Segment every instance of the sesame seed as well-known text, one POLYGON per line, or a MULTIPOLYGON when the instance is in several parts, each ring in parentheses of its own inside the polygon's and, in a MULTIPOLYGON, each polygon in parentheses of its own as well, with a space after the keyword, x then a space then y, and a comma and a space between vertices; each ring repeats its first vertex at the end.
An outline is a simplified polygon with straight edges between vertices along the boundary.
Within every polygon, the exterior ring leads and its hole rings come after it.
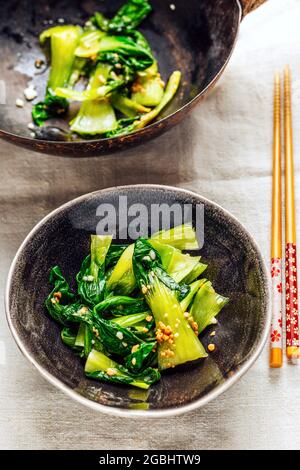
POLYGON ((132 364, 132 365, 136 365, 136 358, 132 358, 132 362, 131 360, 132 364))
POLYGON ((150 250, 150 253, 149 254, 151 259, 154 260, 156 259, 156 252, 155 254, 154 250, 150 250))
POLYGON ((147 294, 148 290, 148 288, 144 285, 143 284, 141 291, 142 289, 142 292, 144 295, 147 294))
POLYGON ((112 368, 108 368, 106 372, 107 375, 109 376, 113 376, 117 374, 117 373, 116 369, 112 368))
POLYGON ((36 59, 34 63, 35 67, 38 69, 40 69, 44 63, 45 62, 41 59, 36 59))
POLYGON ((65 19, 64 18, 60 18, 56 21, 61 24, 65 23, 65 19))
POLYGON ((123 339, 123 333, 120 331, 119 330, 116 334, 116 337, 121 340, 123 339))
POLYGON ((165 313, 164 316, 166 319, 168 317, 168 313, 165 313))
POLYGON ((78 314, 82 315, 86 314, 86 313, 88 310, 88 308, 86 307, 82 307, 78 312, 78 314))
POLYGON ((37 97, 37 92, 33 87, 31 84, 30 86, 29 86, 23 90, 23 93, 27 101, 31 101, 37 97))
POLYGON ((128 345, 126 342, 122 342, 122 345, 126 348, 128 345))
POLYGON ((190 316, 189 312, 184 312, 184 317, 187 318, 190 316))
POLYGON ((101 73, 98 77, 99 82, 103 84, 106 83, 106 79, 105 78, 101 73))
POLYGON ((27 129, 34 130, 35 128, 35 127, 33 123, 31 121, 30 123, 28 123, 27 127, 29 128, 27 129))
POLYGON ((171 10, 174 11, 176 8, 177 7, 173 4, 171 4, 169 5, 171 10))
POLYGON ((216 334, 215 330, 214 332, 213 330, 210 334, 211 337, 215 336, 216 334))
POLYGON ((24 102, 23 100, 18 98, 15 103, 17 107, 22 108, 24 107, 24 102))
POLYGON ((133 346, 131 350, 131 353, 134 353, 138 350, 139 346, 138 344, 137 344, 133 346))
POLYGON ((146 321, 149 322, 153 319, 153 316, 149 315, 146 317, 146 321))
POLYGON ((207 345, 209 346, 207 347, 210 352, 214 351, 215 349, 215 345, 211 343, 207 345))
POLYGON ((33 132, 31 132, 30 135, 31 138, 35 138, 36 136, 37 135, 33 132))
POLYGON ((179 333, 178 332, 174 334, 174 337, 177 338, 179 337, 179 333))

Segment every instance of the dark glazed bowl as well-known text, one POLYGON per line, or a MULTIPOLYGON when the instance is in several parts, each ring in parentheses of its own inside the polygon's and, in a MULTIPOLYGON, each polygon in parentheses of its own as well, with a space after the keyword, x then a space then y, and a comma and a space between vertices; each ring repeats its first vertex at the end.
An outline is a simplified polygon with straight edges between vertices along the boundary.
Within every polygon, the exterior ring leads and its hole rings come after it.
MULTIPOLYGON (((21 351, 48 381, 78 401, 96 410, 122 416, 141 415, 146 417, 172 415, 200 407, 230 387, 254 362, 260 353, 267 338, 270 322, 268 279, 265 265, 258 247, 252 237, 236 219, 218 205, 192 192, 170 187, 151 185, 138 185, 106 189, 82 196, 58 208, 39 222, 26 238, 16 254, 9 273, 6 291, 6 310, 8 322, 13 335, 21 351), (58 263, 68 278, 73 280, 83 258, 87 254, 90 234, 95 232, 99 217, 95 215, 97 207, 104 202, 118 208, 119 196, 127 196, 129 205, 136 203, 143 204, 149 209, 151 204, 197 204, 204 204, 204 244, 201 250, 202 259, 209 264, 207 275, 213 282, 216 290, 230 298, 230 302, 219 315, 215 338, 216 350, 209 357, 198 364, 162 375, 162 380, 147 391, 92 381, 84 377, 82 361, 60 341, 59 326, 49 318, 43 305, 44 300, 49 291, 48 277, 50 268, 58 263)), ((211 341, 211 327, 203 334, 201 339, 205 346, 211 341)))

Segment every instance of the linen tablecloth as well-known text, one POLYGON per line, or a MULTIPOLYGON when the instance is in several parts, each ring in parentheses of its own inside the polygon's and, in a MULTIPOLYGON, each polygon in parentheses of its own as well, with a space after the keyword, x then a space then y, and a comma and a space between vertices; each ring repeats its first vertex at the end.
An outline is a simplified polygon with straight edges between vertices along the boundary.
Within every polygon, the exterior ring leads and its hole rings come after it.
MULTIPOLYGON (((141 147, 111 156, 86 160, 56 158, 25 151, 0 141, 0 167, 1 171, 0 202, 1 224, 0 228, 1 292, 2 298, 8 269, 17 248, 30 229, 47 213, 61 204, 81 194, 109 186, 136 183, 157 183, 180 186, 198 192, 220 204, 239 218, 256 238, 265 257, 269 257, 270 229, 272 117, 272 87, 274 71, 290 63, 294 81, 294 132, 296 175, 296 190, 300 181, 300 0, 270 0, 266 4, 250 15, 242 23, 238 43, 225 74, 209 97, 179 126, 160 138, 141 147)), ((268 346, 251 370, 239 382, 223 395, 200 410, 178 417, 151 421, 119 418, 98 414, 77 404, 47 383, 27 362, 18 350, 8 330, 1 301, 0 330, 0 448, 29 449, 39 448, 98 449, 130 448, 171 449, 300 448, 300 368, 287 366, 280 370, 270 370, 268 366, 268 346)), ((298 209, 300 206, 300 191, 297 191, 298 209)))

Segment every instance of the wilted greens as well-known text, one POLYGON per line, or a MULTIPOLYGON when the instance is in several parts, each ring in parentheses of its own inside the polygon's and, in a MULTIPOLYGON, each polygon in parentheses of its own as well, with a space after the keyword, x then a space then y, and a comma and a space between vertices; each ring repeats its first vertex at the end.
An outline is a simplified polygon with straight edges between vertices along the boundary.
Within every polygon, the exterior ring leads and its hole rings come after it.
POLYGON ((207 353, 198 336, 207 326, 216 321, 215 317, 229 300, 215 292, 210 281, 198 278, 207 266, 200 261, 200 257, 181 252, 185 249, 197 249, 198 245, 195 232, 189 224, 157 233, 148 239, 140 238, 130 245, 112 245, 112 237, 107 235, 91 235, 90 254, 85 257, 73 283, 69 284, 57 265, 52 268, 49 280, 53 287, 45 302, 49 314, 62 326, 61 337, 64 344, 85 360, 85 373, 89 378, 134 386, 146 389, 160 379, 160 372, 173 367, 205 358, 207 353))
POLYGON ((79 111, 69 120, 70 132, 88 138, 92 136, 112 137, 124 135, 144 127, 154 120, 173 98, 180 84, 181 75, 180 71, 174 71, 165 84, 161 78, 156 60, 148 42, 141 32, 136 29, 152 9, 148 0, 128 0, 112 18, 107 18, 100 12, 96 12, 83 26, 71 25, 62 25, 54 26, 42 32, 40 36, 40 42, 49 57, 50 71, 44 100, 34 105, 32 112, 33 121, 40 126, 50 119, 66 115, 71 101, 80 103, 79 111))

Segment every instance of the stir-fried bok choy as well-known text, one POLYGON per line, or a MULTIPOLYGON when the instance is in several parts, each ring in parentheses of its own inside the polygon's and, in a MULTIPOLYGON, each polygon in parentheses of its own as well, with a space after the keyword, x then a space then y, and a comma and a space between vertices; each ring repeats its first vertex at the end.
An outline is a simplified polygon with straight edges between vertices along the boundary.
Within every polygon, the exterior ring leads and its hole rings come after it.
POLYGON ((199 278, 207 266, 201 262, 199 255, 193 257, 192 250, 199 249, 195 231, 191 225, 186 224, 154 234, 150 239, 140 238, 130 245, 117 245, 112 242, 112 235, 92 235, 89 254, 83 260, 75 279, 69 284, 58 265, 52 268, 49 280, 53 287, 45 301, 45 305, 51 317, 62 326, 61 338, 66 347, 71 348, 78 357, 85 361, 85 375, 92 379, 133 386, 145 389, 159 380, 162 371, 184 364, 202 360, 208 355, 198 336, 207 326, 216 322, 216 316, 229 300, 215 291, 211 282, 204 278, 199 278), (190 253, 182 252, 190 249, 190 253))
POLYGON ((180 71, 174 71, 167 80, 165 84, 160 75, 157 61, 146 38, 136 29, 152 9, 149 0, 128 0, 112 18, 106 18, 101 12, 97 12, 83 25, 59 25, 51 27, 40 34, 40 43, 49 59, 50 71, 44 99, 33 106, 32 117, 35 124, 41 126, 50 119, 69 115, 70 136, 78 135, 84 138, 121 136, 143 128, 155 119, 174 97, 180 84, 181 75, 180 71), (79 104, 69 108, 70 102, 76 102, 79 104))

